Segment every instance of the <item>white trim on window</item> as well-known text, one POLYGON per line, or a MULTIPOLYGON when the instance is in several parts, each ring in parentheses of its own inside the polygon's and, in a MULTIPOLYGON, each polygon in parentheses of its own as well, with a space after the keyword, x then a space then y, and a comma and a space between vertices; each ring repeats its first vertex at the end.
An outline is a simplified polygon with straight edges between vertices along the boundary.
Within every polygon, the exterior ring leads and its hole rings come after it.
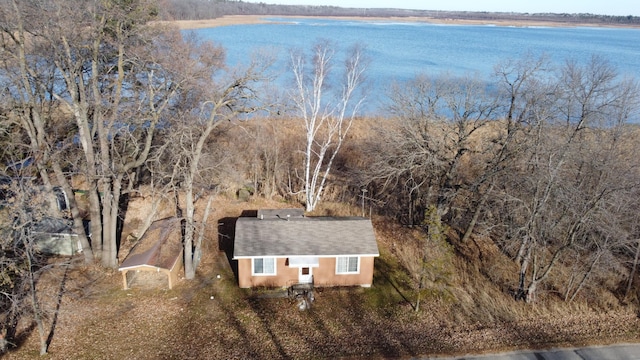
POLYGON ((276 265, 276 259, 273 257, 265 257, 261 258, 252 258, 252 276, 272 276, 277 274, 276 265))
POLYGON ((359 274, 360 266, 360 257, 356 256, 344 256, 342 257, 336 257, 336 274, 359 274))

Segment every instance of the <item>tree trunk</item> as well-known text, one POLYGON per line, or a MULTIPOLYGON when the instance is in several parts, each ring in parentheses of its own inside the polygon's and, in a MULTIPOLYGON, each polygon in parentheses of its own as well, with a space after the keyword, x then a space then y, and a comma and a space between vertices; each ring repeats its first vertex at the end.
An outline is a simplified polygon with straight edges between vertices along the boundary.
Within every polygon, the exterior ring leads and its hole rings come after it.
MULTIPOLYGON (((86 104, 78 101, 71 103, 67 103, 74 116, 78 130, 78 138, 81 143, 86 163, 85 178, 89 193, 89 212, 91 221, 92 241, 92 249, 95 256, 102 259, 103 243, 103 235, 102 204, 107 203, 100 197, 106 195, 102 189, 100 175, 96 167, 96 158, 93 146, 93 135, 90 129, 86 104)), ((77 99, 84 96, 75 91, 75 84, 69 83, 66 85, 70 87, 71 97, 77 99)))
POLYGON ((103 245, 102 262, 103 267, 113 268, 117 267, 116 252, 117 254, 115 239, 111 237, 113 214, 113 202, 114 200, 110 182, 105 179, 102 182, 101 190, 102 196, 102 241, 103 245))
MULTIPOLYGON (((516 300, 525 300, 528 294, 526 287, 526 277, 530 261, 532 254, 532 248, 528 247, 525 255, 524 255, 522 263, 520 264, 519 281, 518 289, 516 295, 516 300)), ((535 275, 534 278, 535 281, 535 275)))
MULTIPOLYGON (((419 312, 420 308, 420 305, 422 297, 422 293, 424 288, 425 279, 424 268, 420 269, 421 272, 418 285, 418 289, 416 297, 416 302, 414 308, 414 312, 419 312)), ((424 267, 425 262, 426 258, 424 256, 422 259, 422 266, 424 267)))
POLYGON ((488 199, 490 194, 494 187, 495 183, 493 181, 488 190, 484 192, 478 204, 477 205, 471 220, 468 225, 466 230, 461 240, 461 243, 466 243, 470 238, 473 233, 476 224, 479 218, 481 212, 484 205, 488 199))
POLYGON ((72 187, 67 180, 58 162, 54 161, 52 165, 58 182, 62 187, 64 191, 68 194, 68 201, 72 219, 73 221, 73 229, 75 234, 77 235, 82 247, 82 250, 86 264, 90 264, 94 262, 94 257, 91 246, 87 238, 83 220, 80 214, 80 211, 72 187))
POLYGON ((640 258, 640 239, 636 239, 637 243, 636 251, 635 254, 631 269, 629 275, 624 297, 628 298, 630 292, 632 287, 633 281, 634 280, 640 258))
POLYGON ((103 254, 102 262, 105 267, 116 268, 118 267, 118 260, 117 256, 118 252, 118 232, 117 234, 120 204, 120 200, 122 189, 122 181, 123 175, 119 174, 113 181, 111 190, 106 199, 104 199, 103 212, 104 222, 103 222, 105 250, 103 254))
POLYGON ((47 336, 45 332, 42 316, 36 292, 36 281, 34 277, 34 267, 32 261, 32 246, 23 236, 23 242, 26 251, 27 263, 29 267, 28 271, 29 273, 28 277, 29 285, 29 296, 34 318, 33 319, 36 325, 36 330, 37 328, 40 347, 40 355, 47 355, 47 336))
POLYGON ((193 193, 193 183, 191 179, 186 180, 186 192, 185 196, 186 210, 185 219, 186 223, 185 225, 184 248, 185 276, 186 279, 190 280, 195 277, 195 271, 193 255, 194 223, 194 219, 195 207, 193 193))
POLYGON ((211 206, 213 201, 213 196, 209 196, 201 222, 197 239, 195 243, 194 258, 194 270, 198 267, 202 254, 202 244, 204 237, 206 233, 206 227, 208 218, 211 210, 211 206))
MULTIPOLYGON (((89 182, 88 196, 89 200, 89 215, 91 222, 90 226, 91 230, 91 246, 94 257, 99 260, 102 258, 103 245, 102 244, 102 225, 101 214, 100 199, 98 190, 95 186, 96 182, 89 182)), ((89 176, 85 178, 89 181, 89 176)))
POLYGON ((580 291, 584 286, 584 285, 594 270, 595 266, 599 260, 602 254, 603 253, 598 253, 594 258, 590 265, 588 269, 585 273, 569 300, 569 302, 574 302, 575 298, 580 291))
MULTIPOLYGON (((313 211, 315 207, 313 203, 314 195, 314 189, 311 184, 311 159, 313 139, 307 136, 307 143, 305 153, 304 163, 305 175, 304 189, 305 197, 305 207, 307 212, 313 211)), ((312 131, 307 128, 307 132, 308 134, 312 131)))
POLYGON ((526 292, 526 297, 525 299, 526 303, 531 303, 535 302, 535 299, 537 288, 539 281, 534 279, 530 284, 527 289, 526 292))

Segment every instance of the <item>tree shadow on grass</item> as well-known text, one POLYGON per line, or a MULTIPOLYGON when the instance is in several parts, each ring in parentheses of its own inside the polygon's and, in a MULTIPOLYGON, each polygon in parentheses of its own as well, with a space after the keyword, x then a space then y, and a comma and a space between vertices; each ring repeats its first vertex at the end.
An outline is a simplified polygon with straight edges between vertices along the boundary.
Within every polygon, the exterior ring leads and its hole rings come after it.
MULTIPOLYGON (((21 348, 27 341, 31 335, 37 328, 35 320, 19 331, 18 326, 23 314, 19 309, 15 307, 6 312, 5 318, 6 336, 8 347, 7 351, 15 351, 21 348)), ((47 338, 45 343, 48 350, 54 337, 55 331, 58 321, 59 314, 63 296, 66 294, 66 284, 70 268, 70 262, 66 261, 56 265, 64 268, 58 289, 55 295, 56 304, 47 338)), ((40 290, 36 290, 36 298, 44 297, 40 290)), ((43 304, 38 300, 38 307, 42 310, 43 304)), ((40 276, 37 277, 36 283, 40 281, 40 276)), ((38 275, 43 275, 40 271, 38 275)), ((47 312, 44 317, 48 317, 47 312)), ((41 268, 46 268, 46 265, 41 268)))
POLYGON ((56 305, 53 318, 51 324, 50 330, 46 342, 46 347, 49 348, 54 336, 55 331, 58 320, 63 295, 65 294, 65 285, 68 277, 69 269, 70 268, 69 264, 64 264, 64 271, 62 279, 60 283, 60 286, 57 294, 56 305))
POLYGON ((288 355, 286 350, 281 342, 279 337, 272 329, 272 319, 276 318, 276 313, 269 305, 267 299, 249 298, 248 302, 251 308, 258 318, 262 327, 267 334, 269 339, 274 344, 280 359, 289 359, 292 358, 288 355))
MULTIPOLYGON (((378 308, 369 305, 371 293, 369 289, 353 288, 332 288, 324 292, 322 302, 336 301, 344 308, 336 311, 344 311, 344 314, 337 314, 336 316, 343 318, 345 327, 342 331, 351 334, 350 338, 346 339, 341 336, 334 337, 334 342, 342 346, 337 349, 334 343, 324 351, 335 351, 333 355, 341 357, 370 357, 395 358, 408 355, 416 355, 411 349, 403 346, 401 338, 395 330, 385 322, 389 319, 381 315, 378 308)), ((315 317, 316 326, 326 328, 326 319, 319 317, 315 317)))
POLYGON ((406 294, 406 291, 403 291, 402 286, 397 284, 397 282, 393 275, 399 271, 396 263, 395 266, 384 257, 380 257, 376 258, 374 271, 373 286, 370 296, 372 297, 371 301, 375 301, 378 306, 381 306, 385 304, 394 305, 398 305, 398 298, 403 303, 410 306, 415 310, 415 306, 406 294))

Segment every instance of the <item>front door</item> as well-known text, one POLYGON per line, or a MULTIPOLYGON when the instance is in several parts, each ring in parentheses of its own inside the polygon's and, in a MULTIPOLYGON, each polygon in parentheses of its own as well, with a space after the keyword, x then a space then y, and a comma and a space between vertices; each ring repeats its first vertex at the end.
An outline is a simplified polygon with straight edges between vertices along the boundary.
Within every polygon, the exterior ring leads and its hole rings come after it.
POLYGON ((313 283, 312 267, 300 267, 299 270, 299 283, 313 283))

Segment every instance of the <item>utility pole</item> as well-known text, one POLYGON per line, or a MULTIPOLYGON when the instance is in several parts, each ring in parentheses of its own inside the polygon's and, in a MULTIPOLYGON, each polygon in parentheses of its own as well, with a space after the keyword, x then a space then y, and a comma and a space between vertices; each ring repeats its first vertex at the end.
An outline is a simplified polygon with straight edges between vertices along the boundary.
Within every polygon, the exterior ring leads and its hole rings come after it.
POLYGON ((367 193, 367 189, 363 188, 361 189, 362 193, 362 217, 365 217, 365 210, 364 206, 365 198, 365 194, 367 193))

